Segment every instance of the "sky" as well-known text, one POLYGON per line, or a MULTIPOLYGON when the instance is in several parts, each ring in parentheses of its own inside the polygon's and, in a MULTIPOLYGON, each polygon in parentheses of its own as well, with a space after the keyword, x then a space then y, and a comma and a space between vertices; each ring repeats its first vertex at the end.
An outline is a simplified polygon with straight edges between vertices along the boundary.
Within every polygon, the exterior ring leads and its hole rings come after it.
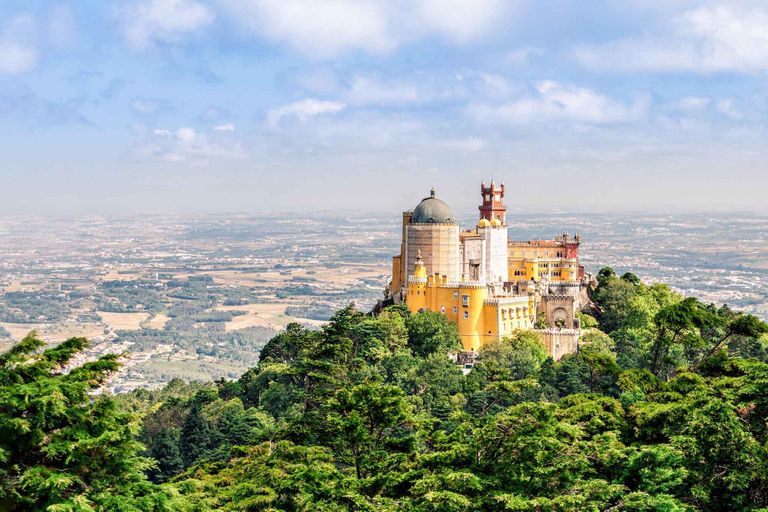
POLYGON ((413 207, 434 185, 438 196, 459 209, 478 203, 480 180, 506 181, 508 207, 533 211, 690 210, 768 210, 768 5, 764 1, 612 0, 577 1, 489 0, 3 0, 0 4, 0 214, 72 213, 364 210, 400 210, 413 207))

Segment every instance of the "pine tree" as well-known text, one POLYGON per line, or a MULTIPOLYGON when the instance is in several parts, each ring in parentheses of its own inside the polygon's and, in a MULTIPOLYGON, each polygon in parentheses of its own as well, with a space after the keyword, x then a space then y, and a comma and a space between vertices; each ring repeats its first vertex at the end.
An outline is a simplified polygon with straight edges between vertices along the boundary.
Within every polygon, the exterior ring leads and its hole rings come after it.
POLYGON ((184 422, 181 433, 179 447, 185 468, 193 465, 209 449, 211 442, 211 435, 210 428, 202 413, 202 408, 198 401, 193 401, 193 405, 184 422))
POLYGON ((168 428, 163 427, 153 440, 150 449, 150 454, 157 462, 157 466, 150 474, 152 480, 158 483, 165 482, 182 471, 183 467, 183 463, 177 442, 171 432, 168 428))
POLYGON ((45 510, 126 510, 125 504, 130 502, 131 510, 166 510, 165 502, 168 496, 147 481, 144 472, 150 465, 150 460, 137 456, 144 447, 135 440, 137 418, 130 414, 119 411, 114 400, 106 395, 95 398, 89 393, 103 385, 108 376, 119 368, 118 355, 112 354, 80 366, 63 371, 74 356, 88 346, 85 338, 72 338, 52 348, 39 352, 45 344, 32 333, 9 351, 0 356, 0 510, 34 511, 45 510))

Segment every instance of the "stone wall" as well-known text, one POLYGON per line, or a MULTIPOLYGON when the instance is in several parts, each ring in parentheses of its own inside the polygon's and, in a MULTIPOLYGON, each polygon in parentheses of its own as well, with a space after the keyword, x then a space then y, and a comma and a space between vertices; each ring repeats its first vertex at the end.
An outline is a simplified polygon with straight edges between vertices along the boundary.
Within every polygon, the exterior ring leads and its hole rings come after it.
POLYGON ((406 227, 406 256, 405 269, 408 276, 412 274, 417 256, 420 250, 427 275, 439 274, 447 276, 449 280, 459 280, 459 227, 454 224, 411 224, 406 227))
POLYGON ((535 330, 540 336, 544 345, 547 349, 549 355, 556 361, 563 357, 564 355, 577 352, 580 334, 580 330, 572 329, 546 329, 544 330, 535 330))

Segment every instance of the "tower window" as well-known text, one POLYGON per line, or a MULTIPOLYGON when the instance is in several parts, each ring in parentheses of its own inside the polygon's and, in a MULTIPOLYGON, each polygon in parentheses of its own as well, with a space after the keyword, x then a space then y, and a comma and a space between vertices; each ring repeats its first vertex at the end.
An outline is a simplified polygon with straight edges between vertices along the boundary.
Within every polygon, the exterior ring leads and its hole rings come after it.
POLYGON ((456 299, 458 299, 458 290, 454 290, 453 294, 453 298, 456 299))
POLYGON ((441 313, 444 314, 446 313, 446 309, 445 306, 441 306, 441 313))
POLYGON ((464 313, 464 319, 468 319, 469 318, 468 311, 465 310, 464 313))
POLYGON ((458 309, 455 305, 453 308, 453 313, 456 314, 457 314, 458 309))
POLYGON ((468 307, 469 305, 469 295, 462 295, 462 303, 464 307, 468 307))

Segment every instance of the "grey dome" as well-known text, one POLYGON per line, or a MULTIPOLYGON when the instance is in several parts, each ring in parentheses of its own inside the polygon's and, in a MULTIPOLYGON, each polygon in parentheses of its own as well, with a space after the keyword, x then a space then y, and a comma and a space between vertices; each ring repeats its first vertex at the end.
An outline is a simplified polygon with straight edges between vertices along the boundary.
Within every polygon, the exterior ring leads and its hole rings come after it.
POLYGON ((445 202, 436 198, 434 189, 432 189, 430 197, 424 198, 414 210, 411 223, 455 223, 452 210, 445 202))

